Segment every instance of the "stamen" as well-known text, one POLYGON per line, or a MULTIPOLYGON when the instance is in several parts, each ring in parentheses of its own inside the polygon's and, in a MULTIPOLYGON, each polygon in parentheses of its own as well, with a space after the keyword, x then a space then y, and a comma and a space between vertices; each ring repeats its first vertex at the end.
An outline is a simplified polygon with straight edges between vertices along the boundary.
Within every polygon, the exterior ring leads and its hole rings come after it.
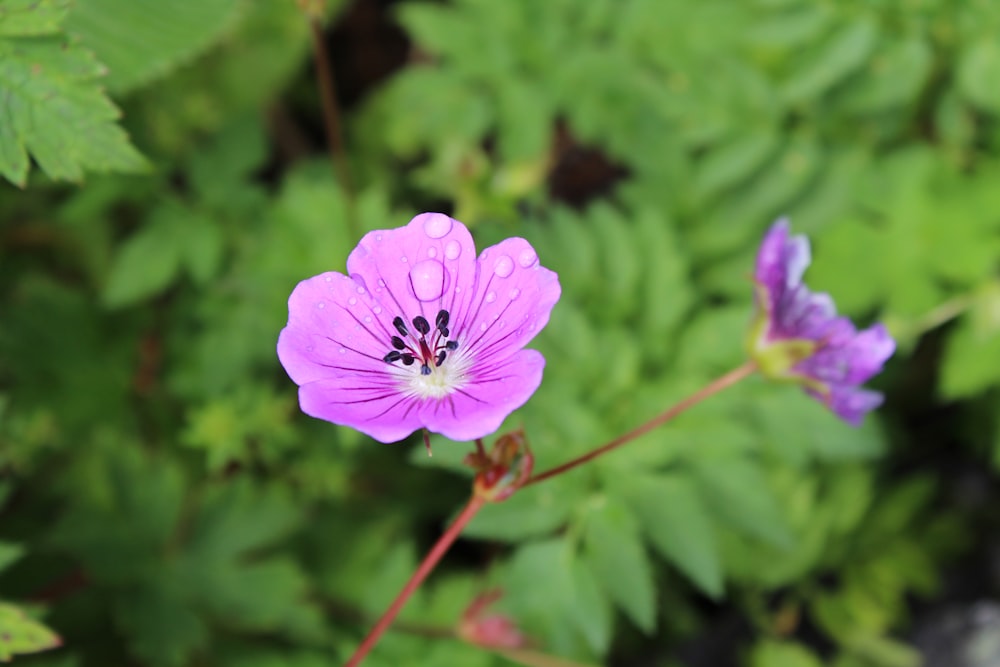
POLYGON ((430 367, 426 363, 421 366, 421 367, 420 371, 422 375, 430 375, 432 371, 430 367))
POLYGON ((393 319, 393 325, 400 334, 400 335, 405 337, 410 335, 402 318, 398 316, 393 319))
POLYGON ((446 352, 444 351, 440 351, 442 352, 439 352, 436 358, 436 366, 440 367, 443 363, 446 357, 446 352))
POLYGON ((422 335, 428 334, 430 330, 430 326, 427 320, 422 316, 416 316, 412 321, 413 325, 418 332, 422 335))
POLYGON ((447 327, 450 319, 450 313, 446 310, 440 310, 436 317, 436 328, 440 330, 441 329, 447 327))
POLYGON ((408 353, 404 353, 401 355, 401 359, 404 365, 409 366, 413 364, 415 360, 414 356, 408 353))
POLYGON ((445 346, 445 348, 449 351, 454 351, 458 349, 458 342, 456 341, 448 341, 445 346))
POLYGON ((391 341, 392 346, 398 350, 403 350, 406 346, 404 342, 400 337, 396 336, 392 336, 391 341))
POLYGON ((392 363, 396 361, 401 359, 403 355, 401 355, 399 351, 393 350, 386 354, 383 360, 388 363, 392 363))

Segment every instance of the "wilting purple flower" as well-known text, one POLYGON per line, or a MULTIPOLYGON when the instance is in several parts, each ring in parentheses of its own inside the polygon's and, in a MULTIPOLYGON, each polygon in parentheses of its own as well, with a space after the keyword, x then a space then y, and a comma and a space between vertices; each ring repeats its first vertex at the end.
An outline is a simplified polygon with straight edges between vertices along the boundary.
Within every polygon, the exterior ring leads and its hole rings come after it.
POLYGON ((525 403, 540 384, 545 360, 538 351, 522 349, 545 325, 561 291, 556 273, 539 266, 537 254, 524 238, 509 238, 477 255, 469 230, 460 222, 442 214, 426 213, 414 217, 405 228, 368 232, 347 259, 348 276, 331 271, 299 282, 289 300, 289 319, 278 340, 278 355, 288 375, 298 384, 301 410, 315 417, 355 428, 382 442, 396 442, 422 427, 455 440, 474 440, 495 431, 508 414, 525 403))
POLYGON ((755 275, 757 315, 749 343, 751 354, 764 374, 772 378, 799 382, 809 394, 823 402, 848 423, 859 425, 864 415, 884 402, 882 394, 860 388, 861 384, 880 371, 884 363, 895 351, 895 342, 881 323, 858 332, 848 318, 838 316, 830 295, 812 293, 802 282, 802 276, 811 259, 808 240, 803 236, 790 237, 788 220, 780 219, 768 231, 758 252, 755 275))

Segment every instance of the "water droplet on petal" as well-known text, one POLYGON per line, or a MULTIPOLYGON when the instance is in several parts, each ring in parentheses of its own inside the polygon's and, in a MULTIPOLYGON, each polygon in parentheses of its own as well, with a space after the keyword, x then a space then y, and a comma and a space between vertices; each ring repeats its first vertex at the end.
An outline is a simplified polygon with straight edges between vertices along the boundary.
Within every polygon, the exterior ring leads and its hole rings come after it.
POLYGON ((480 330, 484 332, 487 330, 487 324, 484 322, 480 324, 480 330))
POLYGON ((324 280, 328 283, 332 281, 332 276, 326 276, 324 280))
POLYGON ((325 308, 325 302, 319 302, 315 305, 318 309, 322 309, 325 308))
POLYGON ((518 288, 514 288, 510 290, 509 295, 510 300, 514 300, 518 298, 520 294, 520 290, 518 288))
POLYGON ((497 296, 495 291, 491 291, 486 294, 485 299, 486 303, 493 303, 496 299, 497 296))
POLYGON ((445 246, 444 252, 447 260, 456 260, 461 254, 461 244, 457 240, 451 239, 445 246))
POLYGON ((371 323, 372 319, 370 316, 365 316, 364 321, 366 323, 371 323))
POLYGON ((406 263, 408 260, 409 259, 405 256, 403 256, 399 259, 402 263, 406 263))
POLYGON ((378 285, 381 287, 385 287, 385 282, 384 280, 380 278, 378 281, 378 285))
POLYGON ((518 256, 518 262, 521 267, 525 268, 529 268, 533 266, 537 263, 538 259, 537 255, 534 250, 530 248, 523 249, 518 256))
POLYGON ((378 315, 379 314, 383 311, 382 310, 380 306, 374 306, 373 309, 374 314, 378 315))
POLYGON ((383 241, 382 240, 383 237, 382 234, 377 234, 375 238, 377 242, 383 241))
POLYGON ((501 278, 505 278, 510 276, 514 268, 514 264, 511 258, 506 255, 501 255, 496 261, 494 265, 494 273, 501 278))
POLYGON ((354 306, 352 305, 356 305, 357 301, 358 300, 354 297, 350 297, 348 301, 349 305, 354 306))
POLYGON ((427 255, 432 258, 436 257, 437 253, 437 248, 433 247, 429 247, 427 251, 427 255))
POLYGON ((425 219, 423 225, 423 229, 427 236, 433 239, 441 238, 448 234, 451 230, 453 225, 452 219, 448 216, 436 212, 431 214, 425 214, 425 219))
POLYGON ((365 291, 364 287, 359 286, 358 288, 357 286, 357 293, 360 294, 364 294, 365 292, 365 291))
POLYGON ((339 353, 342 354, 346 354, 347 351, 346 348, 342 347, 339 349, 339 353))
POLYGON ((415 297, 422 301, 431 301, 441 297, 447 286, 449 275, 443 264, 439 260, 429 259, 415 264, 410 272, 410 280, 415 297))
POLYGON ((499 328, 504 328, 506 323, 503 320, 499 322, 499 328))

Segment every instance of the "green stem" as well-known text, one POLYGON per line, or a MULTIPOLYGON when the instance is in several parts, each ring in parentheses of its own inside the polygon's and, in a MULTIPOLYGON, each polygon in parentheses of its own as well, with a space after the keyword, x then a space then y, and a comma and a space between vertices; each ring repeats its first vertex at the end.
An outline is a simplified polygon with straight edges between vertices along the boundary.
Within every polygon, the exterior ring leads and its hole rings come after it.
POLYGON ((484 505, 486 501, 479 497, 473 496, 445 532, 438 540, 418 567, 410 579, 383 615, 365 638, 345 665, 345 667, 355 667, 361 663, 383 634, 390 626, 406 602, 426 578, 457 538, 464 528, 484 505))
POLYGON ((611 451, 633 440, 666 423, 696 404, 747 377, 757 370, 756 362, 750 361, 718 378, 694 394, 686 398, 650 420, 632 430, 581 456, 546 471, 533 476, 526 481, 524 487, 561 474, 611 451))

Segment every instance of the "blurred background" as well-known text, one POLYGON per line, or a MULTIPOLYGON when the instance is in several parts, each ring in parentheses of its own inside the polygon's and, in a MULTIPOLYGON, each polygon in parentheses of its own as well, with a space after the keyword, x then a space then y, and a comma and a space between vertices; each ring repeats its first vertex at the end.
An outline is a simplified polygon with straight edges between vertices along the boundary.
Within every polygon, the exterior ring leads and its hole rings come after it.
POLYGON ((368 666, 499 666, 517 663, 448 636, 474 597, 495 587, 506 593, 498 606, 546 653, 578 664, 623 667, 990 667, 1000 665, 1000 4, 990 0, 400 0, 0 0, 0 658, 35 667, 305 667, 342 664, 468 495, 469 478, 458 463, 470 445, 436 439, 430 460, 417 439, 389 446, 304 415, 273 351, 293 285, 321 271, 338 270, 364 230, 399 226, 424 209, 448 212, 471 226, 480 248, 512 234, 527 237, 563 283, 563 298, 534 344, 548 359, 543 387, 504 427, 524 426, 542 470, 603 443, 742 362, 755 248, 766 226, 783 214, 812 239, 814 262, 805 279, 862 325, 882 319, 899 341, 899 350, 875 385, 888 400, 859 430, 846 426, 799 390, 752 378, 608 457, 484 510, 372 654, 368 666), (325 116, 321 81, 333 83, 337 114, 325 116))

